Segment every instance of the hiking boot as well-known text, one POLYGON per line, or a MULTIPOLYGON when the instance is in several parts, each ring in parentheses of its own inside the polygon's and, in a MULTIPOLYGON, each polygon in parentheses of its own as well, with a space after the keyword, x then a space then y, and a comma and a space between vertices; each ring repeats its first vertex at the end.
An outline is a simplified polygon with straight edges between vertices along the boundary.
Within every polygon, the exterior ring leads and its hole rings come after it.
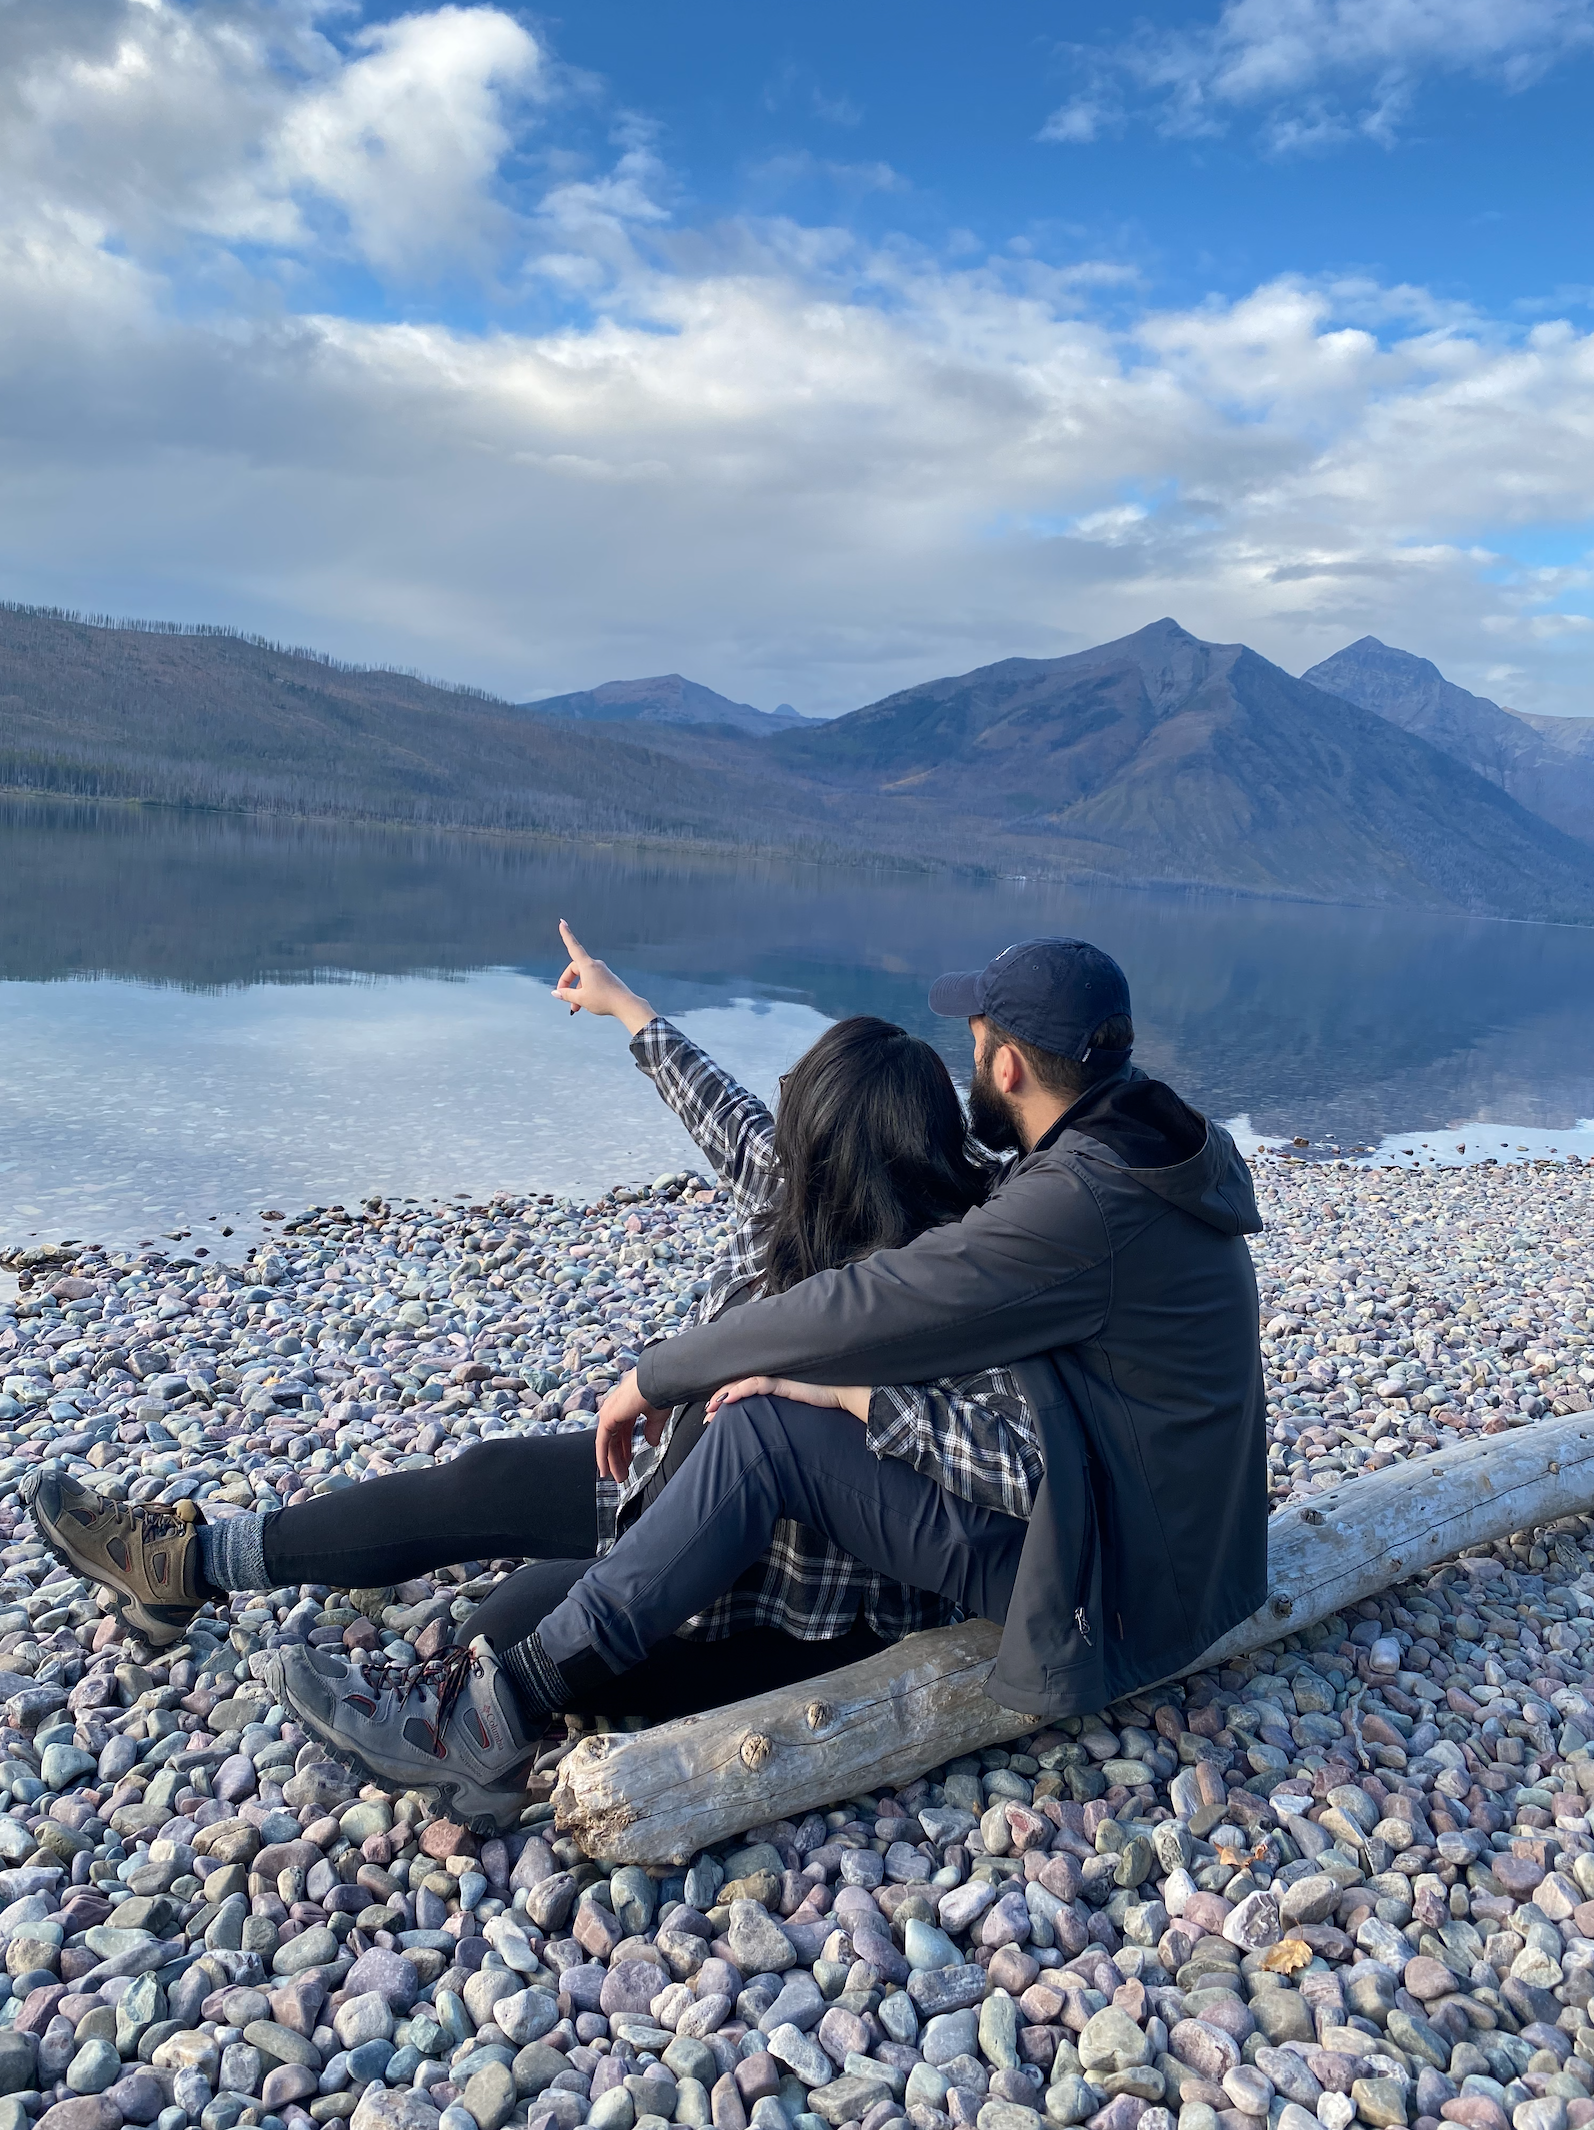
POLYGON ((193 1503, 129 1506, 84 1487, 57 1464, 50 1464, 23 1479, 21 1493, 41 1536, 56 1556, 76 1573, 110 1589, 119 1599, 114 1609, 154 1649, 178 1643, 208 1594, 202 1587, 200 1551, 196 1536, 201 1514, 193 1503))
POLYGON ((514 1826, 526 1804, 524 1771, 541 1738, 528 1732, 507 1676, 484 1637, 428 1660, 403 1666, 356 1666, 340 1651, 292 1643, 276 1651, 268 1683, 304 1726, 335 1752, 356 1761, 370 1779, 390 1789, 435 1790, 441 1807, 483 1836, 514 1826))

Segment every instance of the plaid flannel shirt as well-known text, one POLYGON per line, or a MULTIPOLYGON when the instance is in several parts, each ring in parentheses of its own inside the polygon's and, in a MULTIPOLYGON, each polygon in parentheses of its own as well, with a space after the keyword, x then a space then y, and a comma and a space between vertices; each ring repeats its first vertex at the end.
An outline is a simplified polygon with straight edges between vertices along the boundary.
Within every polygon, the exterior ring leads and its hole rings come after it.
MULTIPOLYGON (((1003 1368, 928 1383, 875 1388, 865 1430, 876 1455, 900 1457, 959 1497, 1027 1519, 1044 1469, 1031 1418, 1014 1376, 1003 1368)), ((735 1081, 669 1022, 656 1017, 634 1037, 631 1051, 731 1192, 738 1225, 706 1276, 706 1291, 688 1321, 708 1321, 763 1275, 757 1224, 777 1189, 773 1117, 765 1104, 735 1081)), ((777 1525, 769 1551, 726 1594, 678 1630, 689 1638, 718 1639, 753 1625, 773 1626, 803 1640, 828 1640, 849 1630, 860 1611, 874 1632, 889 1640, 956 1617, 947 1601, 875 1574, 811 1528, 786 1519, 777 1525)), ((658 1447, 641 1445, 624 1486, 600 1480, 598 1489, 600 1551, 612 1544, 619 1521, 667 1450, 674 1414, 658 1447)))

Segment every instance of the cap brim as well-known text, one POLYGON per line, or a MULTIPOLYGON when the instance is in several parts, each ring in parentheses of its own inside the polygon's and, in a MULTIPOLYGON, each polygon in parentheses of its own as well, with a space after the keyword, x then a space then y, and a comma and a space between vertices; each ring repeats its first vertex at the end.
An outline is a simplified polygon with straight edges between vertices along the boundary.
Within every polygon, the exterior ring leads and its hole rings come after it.
POLYGON ((939 1016, 969 1019, 982 1012, 980 996, 980 973, 945 974, 931 985, 928 1001, 931 1011, 939 1016))

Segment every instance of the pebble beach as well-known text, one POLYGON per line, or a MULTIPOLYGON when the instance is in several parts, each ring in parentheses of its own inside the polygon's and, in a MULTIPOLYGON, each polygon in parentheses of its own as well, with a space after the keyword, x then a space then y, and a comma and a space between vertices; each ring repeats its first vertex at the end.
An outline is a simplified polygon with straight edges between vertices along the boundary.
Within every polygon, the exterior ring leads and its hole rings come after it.
MULTIPOLYGON (((726 1195, 679 1173, 579 1206, 547 1196, 315 1207, 276 1218, 243 1265, 223 1263, 203 1231, 120 1252, 76 1242, 10 1252, 0 1328, 0 2130, 291 2129, 352 2119, 354 2130, 954 2130, 1313 2130, 1583 2130, 1594 2121, 1594 1516, 1511 1535, 1247 1658, 791 1821, 755 1827, 682 1870, 607 1869, 558 1832, 549 1800, 569 1737, 549 1737, 518 1829, 486 1842, 328 1761, 264 1687, 272 1647, 295 1638, 405 1659, 443 1649, 510 1563, 468 1561, 392 1590, 278 1589, 205 1610, 180 1648, 152 1653, 38 1543, 18 1486, 46 1458, 137 1501, 196 1499, 211 1518, 434 1463, 501 1431, 581 1428, 642 1343, 686 1318, 730 1212, 726 1195)), ((1256 1240, 1275 1507, 1438 1447, 1594 1406, 1594 1168, 1577 1162, 1414 1170, 1260 1157, 1256 1172, 1268 1230, 1256 1240)))

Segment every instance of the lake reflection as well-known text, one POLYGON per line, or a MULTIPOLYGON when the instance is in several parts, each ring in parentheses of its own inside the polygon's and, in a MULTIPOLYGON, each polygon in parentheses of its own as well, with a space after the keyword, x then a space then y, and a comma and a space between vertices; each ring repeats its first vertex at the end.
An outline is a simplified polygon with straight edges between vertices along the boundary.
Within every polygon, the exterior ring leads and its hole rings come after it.
POLYGON ((691 1150, 629 1060, 617 1029, 572 1021, 545 993, 560 964, 557 916, 763 1090, 830 1016, 872 1010, 925 1033, 963 1073, 967 1032, 927 1014, 924 988, 942 968, 979 965, 1010 939, 1039 931, 1085 934, 1122 959, 1136 995, 1139 1060, 1214 1115, 1248 1114, 1256 1131, 1359 1144, 1482 1118, 1563 1129, 1594 1112, 1594 932, 1232 898, 977 880, 855 867, 711 861, 107 808, 0 808, 0 1235, 79 1233, 126 1240, 186 1221, 357 1193, 546 1188, 577 1192, 688 1162, 691 1150))

